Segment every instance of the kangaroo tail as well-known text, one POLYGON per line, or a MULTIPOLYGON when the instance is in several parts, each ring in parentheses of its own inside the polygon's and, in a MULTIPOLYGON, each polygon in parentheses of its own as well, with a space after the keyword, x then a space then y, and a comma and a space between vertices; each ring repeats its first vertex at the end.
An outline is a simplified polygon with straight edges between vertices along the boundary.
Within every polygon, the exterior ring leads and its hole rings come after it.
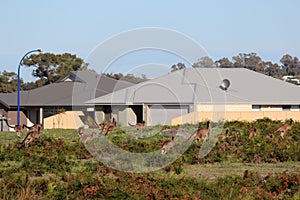
POLYGON ((14 128, 14 126, 9 125, 7 119, 4 119, 4 121, 5 121, 7 126, 11 128, 14 128))
POLYGON ((26 127, 26 128, 30 130, 31 129, 33 128, 31 127, 30 127, 25 124, 24 123, 22 128, 26 127))

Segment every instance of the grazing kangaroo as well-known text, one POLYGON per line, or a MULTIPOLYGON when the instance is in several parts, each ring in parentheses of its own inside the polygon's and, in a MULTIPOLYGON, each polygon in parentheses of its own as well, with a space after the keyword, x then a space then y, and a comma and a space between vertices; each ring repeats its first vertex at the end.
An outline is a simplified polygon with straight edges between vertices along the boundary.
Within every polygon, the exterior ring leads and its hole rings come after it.
POLYGON ((84 127, 82 127, 84 126, 80 127, 77 129, 80 139, 84 144, 88 141, 93 139, 94 138, 98 136, 98 134, 94 132, 91 133, 93 134, 86 135, 88 134, 84 134, 84 127))
POLYGON ((287 131, 292 128, 294 122, 292 118, 290 118, 290 120, 288 124, 286 123, 278 128, 275 132, 272 133, 274 134, 278 132, 280 132, 281 139, 282 138, 283 138, 287 131))
POLYGON ((133 127, 136 127, 138 129, 136 130, 141 130, 145 125, 145 121, 140 122, 142 123, 137 123, 134 125, 128 122, 128 126, 129 125, 133 127))
POLYGON ((174 128, 171 128, 167 129, 161 129, 160 132, 164 135, 168 135, 175 136, 177 134, 178 130, 179 129, 174 128))
POLYGON ((171 141, 165 141, 162 146, 161 150, 161 154, 166 154, 175 144, 174 137, 173 135, 171 141))
POLYGON ((27 134, 23 141, 22 140, 21 144, 25 144, 26 149, 27 148, 29 143, 33 141, 37 138, 39 137, 40 133, 40 128, 37 129, 39 130, 28 132, 27 134))
POLYGON ((253 131, 252 131, 248 134, 248 138, 251 138, 257 136, 257 129, 255 128, 254 127, 253 131))
POLYGON ((80 139, 85 145, 87 142, 87 141, 91 140, 96 137, 98 136, 98 134, 94 132, 91 133, 93 134, 86 135, 82 134, 81 136, 80 134, 80 139))
POLYGON ((210 125, 210 121, 207 121, 207 125, 206 128, 202 128, 198 127, 198 129, 192 134, 188 140, 195 138, 199 141, 203 141, 204 139, 209 137, 210 129, 211 128, 210 125))
POLYGON ((14 129, 17 133, 17 135, 20 139, 21 137, 21 133, 20 133, 23 129, 24 128, 20 125, 15 125, 13 126, 8 124, 8 120, 7 119, 3 119, 6 123, 7 126, 14 129))
POLYGON ((229 129, 226 129, 226 130, 225 134, 220 134, 218 137, 219 140, 223 140, 228 137, 229 133, 229 129))
POLYGON ((114 117, 112 120, 112 122, 108 123, 103 123, 99 124, 99 129, 100 127, 101 132, 105 132, 105 135, 107 135, 107 134, 112 132, 116 127, 117 125, 114 117))
POLYGON ((37 131, 39 127, 40 131, 41 130, 43 126, 40 124, 35 124, 32 126, 28 126, 24 124, 23 125, 23 129, 26 128, 30 130, 32 130, 37 131))

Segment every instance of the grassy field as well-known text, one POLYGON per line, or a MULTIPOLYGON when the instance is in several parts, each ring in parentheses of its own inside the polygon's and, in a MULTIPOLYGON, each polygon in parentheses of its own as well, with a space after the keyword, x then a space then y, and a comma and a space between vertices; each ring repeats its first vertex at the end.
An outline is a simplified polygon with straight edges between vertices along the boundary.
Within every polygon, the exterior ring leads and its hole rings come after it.
MULTIPOLYGON (((300 123, 296 123, 284 140, 277 136, 271 140, 264 137, 277 128, 283 122, 264 119, 252 123, 234 121, 225 123, 223 132, 228 127, 231 131, 231 135, 224 140, 217 143, 209 154, 203 158, 199 157, 199 149, 203 143, 194 141, 184 154, 172 164, 150 173, 133 173, 118 171, 106 166, 92 157, 80 140, 76 130, 65 130, 59 129, 43 130, 41 137, 26 149, 21 144, 15 133, 0 133, 0 199, 300 199, 300 148, 299 137, 300 123), (258 134, 256 138, 249 139, 246 134, 254 127, 258 127, 258 134), (241 135, 239 139, 235 139, 236 132, 241 135)), ((137 133, 135 129, 131 127, 116 129, 111 135, 107 136, 109 140, 123 149, 134 152, 150 152, 154 150, 159 150, 161 144, 171 137, 157 134, 161 127, 151 127, 139 134, 142 138, 137 141, 135 137, 137 133)), ((192 125, 185 125, 181 127, 191 132, 198 126, 192 125)), ((22 133, 23 139, 26 133, 22 133)))

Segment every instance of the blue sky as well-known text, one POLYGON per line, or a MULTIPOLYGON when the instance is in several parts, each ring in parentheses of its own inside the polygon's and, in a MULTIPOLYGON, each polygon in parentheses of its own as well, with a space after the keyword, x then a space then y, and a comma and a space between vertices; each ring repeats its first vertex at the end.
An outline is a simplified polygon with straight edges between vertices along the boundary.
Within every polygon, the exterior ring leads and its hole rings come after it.
MULTIPOLYGON (((300 1, 294 0, 271 0, 261 1, 257 0, 247 1, 230 0, 226 1, 219 0, 201 1, 186 1, 172 0, 160 1, 156 0, 148 1, 133 0, 127 1, 111 1, 91 0, 87 1, 81 0, 64 1, 54 0, 50 1, 30 0, 25 1, 9 0, 0 2, 0 20, 1 24, 0 51, 0 71, 7 70, 16 72, 19 61, 26 52, 32 49, 39 48, 46 52, 51 52, 56 54, 67 52, 77 55, 82 58, 86 58, 92 49, 108 38, 121 32, 144 27, 160 27, 175 30, 192 38, 205 48, 208 53, 214 60, 224 57, 231 57, 240 53, 255 52, 265 60, 270 60, 274 62, 279 62, 280 58, 287 53, 300 58, 300 28, 299 24, 300 14, 298 10, 300 6, 300 1)), ((29 80, 31 69, 22 69, 22 73, 25 80, 29 80)), ((171 64, 177 60, 169 59, 164 64, 171 64)), ((129 62, 123 64, 124 66, 134 64, 129 62)))

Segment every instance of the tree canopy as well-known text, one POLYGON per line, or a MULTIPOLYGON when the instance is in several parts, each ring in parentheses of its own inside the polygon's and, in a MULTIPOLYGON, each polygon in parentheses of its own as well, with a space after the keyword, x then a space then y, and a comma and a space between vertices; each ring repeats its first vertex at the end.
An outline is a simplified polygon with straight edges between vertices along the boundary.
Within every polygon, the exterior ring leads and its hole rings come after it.
POLYGON ((124 75, 121 73, 115 74, 109 73, 105 73, 107 74, 103 74, 109 77, 117 80, 121 80, 126 81, 137 84, 138 83, 140 83, 144 81, 148 80, 148 79, 145 74, 141 74, 143 75, 140 77, 135 76, 132 74, 128 74, 124 75))
MULTIPOLYGON (((288 54, 283 55, 279 63, 273 63, 269 61, 265 61, 255 53, 240 53, 230 59, 225 57, 215 61, 211 58, 207 56, 198 59, 191 67, 210 67, 229 68, 240 67, 249 69, 275 78, 282 79, 283 76, 292 76, 300 78, 300 63, 299 59, 288 54)), ((43 53, 38 54, 32 54, 23 61, 22 65, 29 67, 33 67, 32 75, 38 78, 38 81, 32 82, 24 83, 22 79, 20 80, 21 84, 21 88, 27 90, 42 86, 54 82, 71 71, 85 70, 88 69, 88 64, 84 63, 83 59, 79 58, 75 55, 68 53, 61 54, 43 53)), ((9 93, 17 90, 17 74, 14 72, 9 72, 5 70, 2 73, 0 70, 0 93, 9 93)), ((108 73, 107 76, 119 80, 123 80, 135 83, 139 83, 148 79, 145 74, 140 77, 138 77, 131 74, 124 75, 120 73, 116 74, 108 73)), ((184 63, 179 62, 171 66, 171 72, 172 72, 186 68, 184 63)), ((298 81, 294 82, 291 80, 292 83, 298 84, 298 81)))
POLYGON ((71 71, 75 71, 84 69, 88 68, 86 63, 84 63, 83 59, 79 58, 75 55, 73 55, 69 53, 59 54, 45 53, 41 53, 39 54, 32 54, 28 57, 24 59, 22 65, 29 67, 33 67, 34 69, 32 73, 33 76, 38 78, 41 80, 42 84, 43 85, 55 82, 57 80, 71 71))
MULTIPOLYGON (((265 61, 255 53, 240 53, 237 55, 232 57, 232 59, 225 57, 215 61, 211 58, 207 56, 199 58, 198 61, 191 66, 195 68, 200 67, 208 67, 231 68, 246 68, 266 75, 271 76, 275 78, 282 79, 283 76, 294 76, 300 78, 300 63, 299 59, 288 54, 284 55, 280 60, 280 64, 269 62, 271 61, 265 61)), ((178 70, 181 70, 175 65, 171 65, 171 72, 178 70)))
MULTIPOLYGON (((18 78, 16 73, 14 72, 8 72, 5 70, 2 72, 0 72, 0 93, 10 93, 16 91, 18 87, 18 78)), ((23 81, 21 78, 20 81, 21 85, 23 82, 23 81)))

